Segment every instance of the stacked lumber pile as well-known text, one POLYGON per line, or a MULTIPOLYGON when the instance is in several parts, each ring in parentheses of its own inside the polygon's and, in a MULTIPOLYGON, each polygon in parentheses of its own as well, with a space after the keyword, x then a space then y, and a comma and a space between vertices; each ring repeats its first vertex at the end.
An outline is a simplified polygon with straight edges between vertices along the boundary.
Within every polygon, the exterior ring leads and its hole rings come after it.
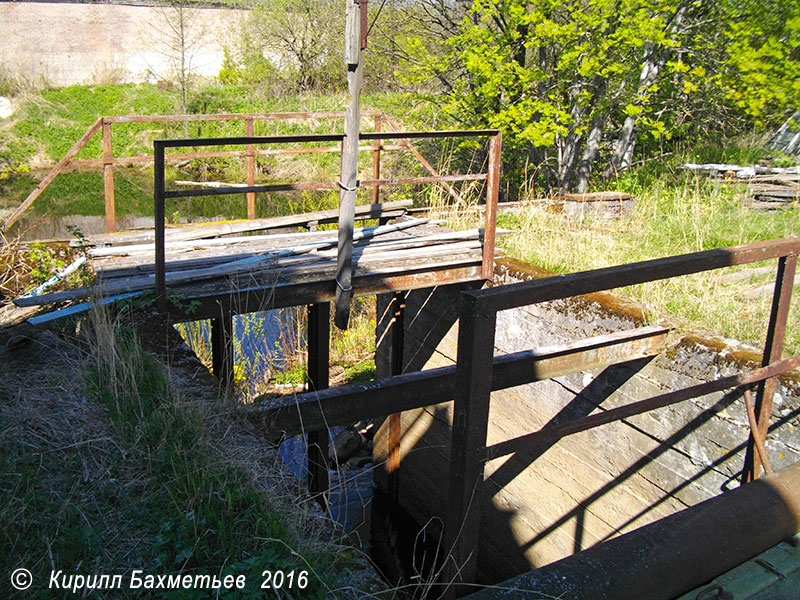
POLYGON ((749 181, 748 195, 752 200, 753 207, 768 210, 787 207, 800 199, 800 174, 783 174, 781 175, 761 175, 753 177, 749 181))

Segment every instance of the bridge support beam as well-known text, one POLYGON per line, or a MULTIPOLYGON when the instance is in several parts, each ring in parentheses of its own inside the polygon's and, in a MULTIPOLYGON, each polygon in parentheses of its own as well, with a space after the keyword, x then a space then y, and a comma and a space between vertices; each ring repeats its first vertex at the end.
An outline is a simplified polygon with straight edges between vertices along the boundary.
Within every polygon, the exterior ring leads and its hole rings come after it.
MULTIPOLYGON (((329 376, 330 302, 308 304, 308 327, 307 340, 308 362, 307 368, 308 382, 308 392, 314 392, 329 388, 329 376)), ((315 431, 309 431, 308 436, 308 482, 309 492, 313 495, 319 494, 322 501, 329 487, 328 456, 329 439, 328 428, 315 431)))

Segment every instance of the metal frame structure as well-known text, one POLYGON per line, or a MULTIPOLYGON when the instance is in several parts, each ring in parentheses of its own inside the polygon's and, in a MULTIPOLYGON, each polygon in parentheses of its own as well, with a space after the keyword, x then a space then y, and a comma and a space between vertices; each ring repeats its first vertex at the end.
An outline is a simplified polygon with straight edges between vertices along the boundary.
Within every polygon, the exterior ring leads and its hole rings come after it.
MULTIPOLYGON (((254 136, 255 121, 299 121, 313 119, 344 119, 345 113, 341 111, 316 111, 311 112, 160 115, 104 116, 96 120, 29 194, 16 210, 6 217, 2 224, 2 229, 7 229, 17 221, 31 205, 63 171, 77 167, 103 167, 105 218, 106 232, 110 233, 116 230, 114 165, 146 164, 154 160, 153 155, 115 156, 112 141, 114 124, 120 126, 136 123, 187 123, 233 121, 244 123, 245 136, 254 136), (76 159, 79 153, 99 131, 102 136, 102 158, 76 159)), ((221 151, 177 153, 169 155, 169 159, 176 161, 190 159, 244 157, 246 161, 246 185, 254 185, 255 175, 255 160, 257 156, 328 153, 340 152, 340 146, 304 148, 275 148, 257 149, 252 145, 247 145, 244 150, 225 150, 221 151)), ((373 178, 379 180, 381 164, 380 154, 384 150, 409 150, 432 176, 439 176, 438 172, 408 140, 401 140, 400 145, 382 145, 380 139, 375 139, 371 148, 362 146, 359 151, 373 151, 373 178)), ((380 132, 384 123, 399 131, 398 125, 382 111, 366 110, 361 112, 361 117, 373 120, 374 132, 380 132)), ((247 218, 255 218, 255 196, 253 192, 247 192, 247 218)), ((445 182, 440 182, 451 196, 458 197, 454 189, 445 182)), ((378 203, 379 185, 373 188, 373 203, 378 203)))
POLYGON ((449 555, 444 576, 450 598, 465 591, 475 580, 485 462, 521 449, 551 443, 572 434, 717 391, 757 386, 755 427, 751 429, 743 473, 743 482, 757 478, 764 458, 759 453, 768 428, 777 376, 800 366, 800 356, 781 360, 793 279, 800 247, 800 238, 788 238, 717 249, 461 293, 457 365, 394 376, 365 383, 347 385, 269 403, 248 413, 252 421, 277 433, 290 434, 392 414, 455 399, 451 445, 445 547, 449 555), (496 316, 499 311, 616 288, 770 259, 778 259, 777 275, 762 367, 667 393, 523 435, 486 447, 490 392, 656 355, 665 347, 667 329, 650 326, 570 342, 544 352, 531 350, 499 356, 494 355, 496 316))
MULTIPOLYGON (((253 146, 271 144, 298 144, 342 142, 344 134, 308 134, 304 135, 154 140, 155 289, 158 306, 162 311, 166 311, 165 254, 165 199, 170 198, 299 190, 329 190, 338 188, 339 182, 327 181, 247 186, 243 187, 182 190, 165 190, 165 180, 166 150, 172 148, 234 146, 238 145, 253 146)), ((409 142, 414 139, 468 138, 489 137, 488 172, 473 174, 361 180, 357 183, 361 187, 369 186, 373 187, 465 181, 486 181, 486 204, 481 275, 486 280, 492 276, 494 260, 495 226, 499 188, 501 137, 498 130, 467 130, 463 131, 391 132, 361 133, 360 139, 371 141, 388 139, 409 142)))
MULTIPOLYGON (((607 423, 720 390, 758 384, 756 399, 757 428, 751 429, 742 480, 749 481, 759 476, 763 458, 754 451, 754 440, 764 441, 768 428, 777 376, 800 365, 800 356, 780 361, 800 243, 800 238, 786 238, 653 260, 461 293, 455 396, 448 493, 448 510, 445 540, 450 553, 444 581, 459 583, 474 583, 477 570, 477 553, 484 478, 484 464, 488 460, 607 423), (497 359, 493 354, 497 315, 499 311, 611 289, 776 258, 778 263, 772 307, 761 368, 630 404, 598 415, 593 415, 486 447, 491 381, 483 375, 491 370, 497 359)), ((462 590, 455 584, 449 591, 451 598, 462 590)))

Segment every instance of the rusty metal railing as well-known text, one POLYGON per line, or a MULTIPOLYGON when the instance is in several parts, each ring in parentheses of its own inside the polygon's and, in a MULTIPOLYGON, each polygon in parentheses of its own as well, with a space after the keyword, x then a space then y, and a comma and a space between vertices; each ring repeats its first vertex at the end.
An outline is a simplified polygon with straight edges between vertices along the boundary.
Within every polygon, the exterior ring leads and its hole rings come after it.
MULTIPOLYGON (((165 200, 169 198, 182 198, 186 197, 302 190, 337 190, 340 184, 336 181, 325 181, 228 187, 220 188, 181 190, 165 190, 165 168, 168 148, 235 146, 252 147, 269 144, 313 144, 338 142, 340 151, 344 134, 307 134, 303 135, 154 140, 154 211, 155 255, 155 291, 159 309, 166 312, 165 245, 165 200)), ((498 130, 465 130, 459 131, 388 132, 361 133, 359 139, 366 141, 399 140, 408 143, 414 139, 437 138, 489 138, 488 167, 486 172, 457 175, 435 175, 420 177, 390 178, 377 178, 358 181, 358 187, 376 187, 435 183, 440 184, 463 181, 486 181, 486 205, 483 238, 482 266, 481 273, 484 279, 490 279, 493 273, 496 219, 499 190, 501 135, 498 130)), ((199 156, 213 153, 194 153, 199 156)), ((306 148, 312 152, 316 148, 306 148)))
MULTIPOLYGON (((778 375, 800 366, 800 356, 781 360, 793 282, 800 245, 800 238, 786 238, 682 255, 461 293, 453 425, 449 477, 447 522, 445 526, 447 550, 451 552, 444 578, 447 582, 473 583, 475 579, 485 461, 556 440, 571 434, 716 391, 757 385, 755 409, 756 421, 749 438, 743 472, 744 482, 758 477, 765 458, 758 453, 768 429, 773 397, 778 375), (760 261, 778 258, 775 289, 761 368, 629 404, 609 411, 553 426, 487 447, 486 442, 492 380, 486 376, 501 357, 494 357, 496 318, 499 311, 611 289, 760 261)), ((452 597, 458 592, 454 585, 447 593, 452 597)))

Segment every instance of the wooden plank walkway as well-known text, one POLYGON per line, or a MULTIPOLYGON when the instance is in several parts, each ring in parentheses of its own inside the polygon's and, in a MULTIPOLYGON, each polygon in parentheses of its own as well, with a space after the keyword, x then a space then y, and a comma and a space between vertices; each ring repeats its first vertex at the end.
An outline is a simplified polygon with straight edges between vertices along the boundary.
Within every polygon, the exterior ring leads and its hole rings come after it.
MULTIPOLYGON (((212 224, 176 229, 166 242, 166 277, 169 291, 177 301, 169 307, 173 317, 182 320, 214 317, 227 310, 236 313, 329 301, 335 294, 336 230, 225 237, 217 236, 238 232, 234 227, 212 224)), ((394 224, 356 229, 353 250, 354 294, 363 295, 481 279, 482 230, 454 232, 429 221, 405 216, 397 219, 394 224)), ((101 236, 91 241, 98 245, 87 251, 87 263, 95 274, 94 286, 19 298, 13 302, 21 308, 90 300, 152 290, 155 282, 152 231, 141 231, 126 235, 101 236)), ((389 206, 385 212, 392 215, 399 207, 389 206)))

